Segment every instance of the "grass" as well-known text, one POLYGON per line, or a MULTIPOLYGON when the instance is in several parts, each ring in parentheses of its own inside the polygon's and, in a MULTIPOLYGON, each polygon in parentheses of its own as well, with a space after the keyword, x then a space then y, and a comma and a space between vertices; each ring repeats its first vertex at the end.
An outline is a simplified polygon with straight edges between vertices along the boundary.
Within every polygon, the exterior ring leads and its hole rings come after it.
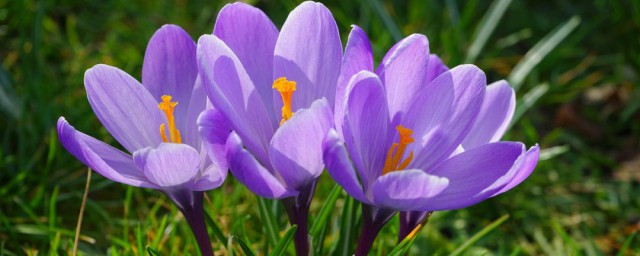
MULTIPOLYGON (((640 240, 636 234, 640 228, 640 91, 638 87, 640 64, 640 3, 630 0, 559 1, 545 2, 534 1, 426 0, 384 1, 376 0, 344 1, 325 1, 337 20, 342 37, 346 39, 351 24, 357 24, 369 33, 377 60, 400 38, 413 33, 426 34, 430 41, 431 52, 439 54, 450 67, 471 61, 486 71, 489 81, 507 79, 518 88, 518 117, 505 139, 541 144, 548 156, 525 183, 510 192, 467 209, 435 213, 407 251, 413 255, 435 254, 496 255, 640 255, 640 240)), ((73 250, 75 230, 86 180, 86 168, 60 147, 55 131, 55 120, 63 115, 77 128, 112 144, 116 144, 92 113, 83 90, 83 71, 98 63, 114 65, 139 78, 146 44, 155 29, 166 23, 179 24, 195 37, 211 32, 216 13, 225 3, 217 1, 192 2, 165 0, 134 3, 120 0, 79 2, 66 0, 52 1, 36 0, 18 1, 0 0, 0 137, 0 255, 68 254, 73 250)), ((183 218, 167 198, 156 191, 126 187, 94 174, 90 185, 78 249, 81 254, 142 255, 197 254, 194 240, 183 218)), ((259 199, 231 178, 220 188, 207 193, 206 209, 221 232, 210 229, 216 252, 222 255, 244 255, 251 249, 258 255, 265 255, 279 245, 290 229, 279 204, 259 199), (273 226, 264 226, 263 216, 270 216, 273 226)), ((343 255, 354 250, 354 239, 358 238, 359 204, 334 188, 332 181, 323 174, 311 210, 312 231, 326 239, 314 239, 317 255, 343 255), (323 209, 327 197, 336 200, 323 209), (320 215, 325 225, 312 223, 320 215)), ((297 1, 252 1, 280 26, 297 1)), ((382 256, 394 249, 397 234, 396 219, 382 231, 372 250, 382 256)))

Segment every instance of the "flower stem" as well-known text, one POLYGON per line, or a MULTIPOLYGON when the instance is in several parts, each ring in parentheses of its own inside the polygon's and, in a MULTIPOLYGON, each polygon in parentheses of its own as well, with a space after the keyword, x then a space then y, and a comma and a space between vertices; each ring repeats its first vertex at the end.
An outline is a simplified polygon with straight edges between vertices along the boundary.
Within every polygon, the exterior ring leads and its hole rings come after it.
POLYGON ((364 204, 362 204, 362 232, 356 249, 355 256, 367 256, 378 234, 384 225, 392 218, 395 213, 395 211, 375 207, 364 204))
POLYGON ((285 198, 281 200, 288 215, 291 225, 297 225, 297 229, 294 238, 294 243, 296 251, 296 255, 301 256, 306 256, 310 255, 310 246, 308 234, 308 217, 309 207, 316 185, 316 180, 314 182, 303 188, 297 196, 285 198))
POLYGON ((179 191, 166 194, 175 202, 187 221, 194 235, 202 256, 213 256, 213 252, 205 221, 203 205, 203 198, 204 192, 200 191, 179 191))

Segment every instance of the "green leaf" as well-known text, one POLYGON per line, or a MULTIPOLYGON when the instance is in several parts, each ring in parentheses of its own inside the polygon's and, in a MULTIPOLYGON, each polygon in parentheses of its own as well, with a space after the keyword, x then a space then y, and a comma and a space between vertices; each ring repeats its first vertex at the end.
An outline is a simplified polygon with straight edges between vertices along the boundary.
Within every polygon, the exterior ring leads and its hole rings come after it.
POLYGON ((236 241, 237 241, 244 255, 249 256, 255 256, 256 254, 251 247, 240 238, 238 237, 236 237, 236 241))
POLYGON ((146 249, 149 256, 160 256, 161 254, 156 250, 148 246, 147 245, 146 249))
POLYGON ((581 20, 579 16, 573 16, 570 20, 559 26, 533 46, 531 50, 527 52, 523 59, 515 67, 508 79, 509 83, 513 87, 515 91, 518 91, 527 75, 531 72, 534 67, 536 66, 561 42, 580 24, 581 20))
POLYGON ((276 245, 279 239, 278 232, 275 227, 276 223, 275 218, 271 210, 270 210, 266 199, 259 197, 257 198, 258 204, 259 214, 269 242, 273 245, 276 245))
POLYGON ((497 0, 493 2, 488 11, 479 23, 475 38, 473 42, 469 48, 465 63, 473 63, 477 57, 484 47, 488 39, 493 33, 498 23, 504 15, 507 9, 511 2, 511 0, 497 0))
POLYGON ((506 214, 490 224, 474 235, 466 241, 459 247, 453 252, 449 255, 451 256, 455 256, 459 255, 480 239, 482 238, 495 229, 503 223, 509 218, 509 214, 506 214))
POLYGON ((272 256, 280 256, 285 255, 286 251, 286 250, 291 243, 296 230, 297 230, 297 225, 292 225, 286 232, 282 239, 277 244, 269 255, 272 256))
POLYGON ((556 146, 548 148, 542 149, 539 156, 539 161, 544 161, 565 153, 569 151, 569 146, 567 145, 562 145, 560 146, 556 146))
POLYGON ((618 252, 617 256, 622 256, 627 255, 626 253, 628 248, 630 248, 630 246, 634 239, 637 233, 637 232, 638 231, 634 232, 627 238, 618 252))
POLYGON ((205 219, 208 226, 211 227, 214 234, 214 236, 218 241, 218 242, 224 246, 228 239, 224 234, 221 229, 214 220, 209 213, 205 211, 206 219, 205 219))
POLYGON ((522 117, 524 113, 536 103, 549 89, 549 85, 545 83, 535 86, 531 91, 530 91, 525 94, 520 102, 516 107, 513 117, 508 129, 509 129, 522 117))
POLYGON ((325 202, 319 212, 311 227, 309 234, 315 238, 326 224, 329 218, 333 212, 335 208, 335 204, 341 193, 343 188, 336 184, 330 193, 327 197, 325 202))
POLYGON ((340 232, 340 239, 334 255, 350 255, 351 253, 352 238, 354 235, 354 229, 357 223, 356 218, 357 205, 358 205, 352 197, 347 196, 345 200, 345 205, 343 210, 342 217, 340 232))
POLYGON ((389 14, 384 8, 382 4, 379 0, 368 0, 369 4, 369 6, 372 6, 375 11, 380 17, 382 21, 389 31, 395 41, 400 41, 403 37, 403 35, 399 28, 393 20, 389 14))
POLYGON ((406 253, 411 247, 415 240, 416 240, 417 236, 407 236, 397 245, 396 245, 388 255, 391 256, 395 256, 406 255, 406 253))

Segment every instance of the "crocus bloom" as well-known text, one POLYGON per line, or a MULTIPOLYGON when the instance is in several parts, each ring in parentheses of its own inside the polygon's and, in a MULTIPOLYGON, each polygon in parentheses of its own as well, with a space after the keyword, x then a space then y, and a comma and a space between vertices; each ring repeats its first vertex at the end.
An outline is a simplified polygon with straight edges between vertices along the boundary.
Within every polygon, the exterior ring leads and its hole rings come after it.
POLYGON ((336 102, 335 119, 337 130, 330 131, 323 144, 325 164, 330 175, 353 197, 363 203, 363 232, 355 255, 366 255, 381 227, 398 211, 416 211, 427 212, 462 208, 472 205, 501 192, 527 163, 532 169, 536 161, 524 161, 527 151, 521 142, 500 142, 486 143, 455 152, 468 136, 481 112, 486 93, 486 79, 484 73, 474 65, 463 65, 447 70, 437 56, 429 54, 428 42, 426 36, 414 34, 397 43, 386 55, 374 73, 371 47, 364 31, 354 26, 347 43, 337 90, 343 100, 336 102))
MULTIPOLYGON (((453 154, 456 155, 464 151, 495 142, 500 141, 513 117, 515 106, 515 92, 506 81, 502 80, 488 85, 480 111, 476 120, 469 132, 453 154)), ((510 179, 506 181, 506 185, 492 195, 491 197, 501 194, 511 189, 521 183, 531 174, 535 167, 538 160, 539 152, 539 146, 532 147, 517 160, 523 163, 514 164, 507 175, 510 179)), ((399 242, 414 230, 420 227, 427 219, 431 212, 413 211, 400 213, 400 223, 399 242)), ((443 64, 440 70, 449 70, 443 64)))
POLYGON ((198 42, 199 71, 206 91, 214 107, 224 115, 233 131, 227 142, 227 154, 230 169, 234 177, 259 196, 274 199, 282 199, 292 224, 298 224, 295 242, 298 255, 308 255, 307 222, 308 207, 314 191, 317 179, 324 169, 322 157, 322 140, 333 125, 333 107, 336 83, 340 69, 342 49, 336 23, 328 9, 320 3, 304 2, 291 12, 280 32, 264 13, 258 9, 242 3, 236 3, 225 6, 219 13, 213 34, 202 36, 198 42))
MULTIPOLYGON (((100 121, 109 132, 129 153, 121 151, 74 129, 62 116, 58 121, 58 132, 62 145, 79 160, 103 176, 114 181, 133 186, 161 190, 174 201, 191 226, 203 255, 213 255, 204 221, 203 202, 203 191, 219 187, 226 177, 228 166, 223 145, 230 133, 230 128, 223 123, 217 123, 215 118, 208 118, 200 123, 206 129, 207 143, 202 143, 196 122, 199 114, 206 108, 206 97, 197 77, 196 45, 189 35, 178 26, 165 25, 154 34, 148 44, 143 65, 142 84, 118 68, 100 64, 85 72, 85 87, 90 105, 100 121), (205 147, 210 157, 205 154, 205 147)), ((207 115, 215 117, 216 112, 212 109, 207 115)))

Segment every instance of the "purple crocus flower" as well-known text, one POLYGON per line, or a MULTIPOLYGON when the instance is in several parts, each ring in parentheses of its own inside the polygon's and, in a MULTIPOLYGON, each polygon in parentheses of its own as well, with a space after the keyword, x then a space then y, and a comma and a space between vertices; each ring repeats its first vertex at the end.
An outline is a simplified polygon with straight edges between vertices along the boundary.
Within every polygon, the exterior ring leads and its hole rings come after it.
MULTIPOLYGON (((482 146, 494 142, 500 141, 513 117, 515 106, 515 92, 506 81, 502 80, 488 85, 480 111, 474 125, 453 154, 456 155, 468 150, 482 146)), ((537 163, 539 154, 539 146, 537 145, 532 147, 516 161, 522 161, 513 165, 506 176, 510 178, 503 187, 492 195, 491 197, 501 194, 513 188, 525 180, 533 171, 537 163)), ((400 212, 399 242, 412 232, 420 229, 431 214, 431 211, 410 211, 408 212, 400 212)), ((441 70, 448 70, 448 68, 442 64, 441 70)))
POLYGON ((322 157, 322 140, 333 125, 333 107, 336 83, 340 70, 342 48, 336 23, 330 11, 323 4, 305 1, 290 13, 280 32, 264 13, 258 9, 243 3, 236 3, 225 6, 220 12, 212 35, 202 36, 198 42, 199 71, 207 94, 213 105, 222 113, 234 131, 227 141, 228 158, 231 171, 234 177, 259 196, 274 199, 281 199, 292 223, 298 225, 295 242, 298 255, 308 255, 307 220, 308 208, 319 176, 324 168, 322 157))
POLYGON ((217 111, 209 110, 206 119, 200 122, 208 139, 204 144, 200 138, 196 122, 199 114, 206 108, 206 97, 198 78, 196 58, 196 45, 189 35, 176 25, 165 25, 152 36, 146 50, 143 67, 142 84, 122 70, 111 66, 99 64, 85 72, 85 87, 90 105, 100 121, 111 134, 129 153, 124 152, 76 130, 62 116, 58 121, 58 132, 62 145, 79 160, 103 176, 114 181, 133 186, 160 190, 170 197, 184 215, 191 227, 203 255, 213 255, 204 220, 203 203, 203 191, 219 187, 226 177, 228 166, 223 145, 230 133, 230 128, 215 118, 217 111), (209 157, 205 152, 206 147, 209 157))
MULTIPOLYGON (((414 34, 400 41, 389 51, 375 71, 370 43, 364 31, 354 25, 347 44, 337 89, 336 107, 335 120, 337 129, 329 132, 323 144, 325 162, 329 175, 353 197, 363 203, 363 228, 356 255, 366 255, 380 229, 397 211, 413 211, 426 212, 457 209, 472 205, 503 191, 520 173, 533 168, 536 161, 527 161, 527 152, 523 144, 518 142, 501 142, 483 143, 458 151, 460 145, 473 140, 469 135, 472 128, 483 134, 482 128, 473 128, 483 111, 483 102, 487 96, 485 74, 474 65, 462 65, 448 70, 436 55, 430 55, 427 38, 423 35, 414 34)), ((486 111, 484 119, 494 114, 486 111)), ((486 122, 493 124, 493 117, 486 122)))

